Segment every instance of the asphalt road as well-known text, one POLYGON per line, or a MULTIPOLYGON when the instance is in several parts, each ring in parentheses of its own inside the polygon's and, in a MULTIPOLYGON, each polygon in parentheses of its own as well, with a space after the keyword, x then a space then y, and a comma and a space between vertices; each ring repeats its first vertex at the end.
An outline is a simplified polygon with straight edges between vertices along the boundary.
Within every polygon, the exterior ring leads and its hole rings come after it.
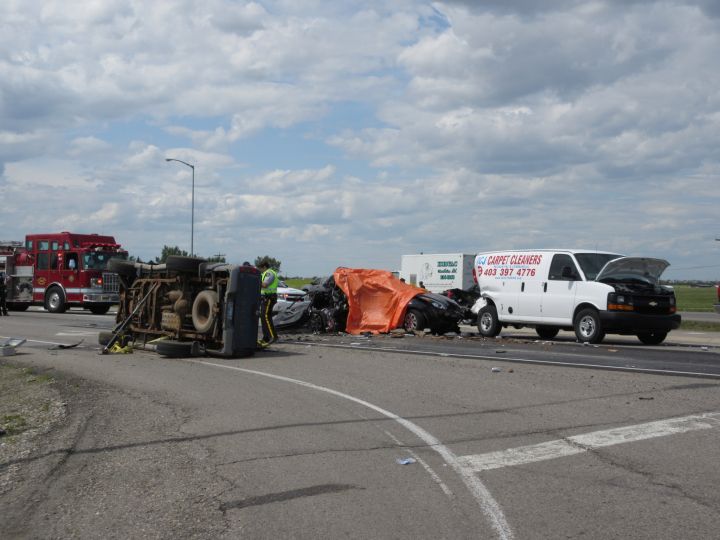
POLYGON ((26 311, 0 320, 0 334, 31 338, 10 361, 59 376, 68 389, 68 420, 40 453, 3 466, 21 466, 28 481, 0 501, 4 533, 20 537, 279 538, 714 538, 720 525, 717 450, 720 439, 720 381, 714 378, 720 359, 717 347, 679 344, 651 348, 617 339, 597 347, 581 347, 568 339, 552 344, 516 334, 501 340, 389 337, 287 336, 284 341, 248 360, 164 359, 149 351, 101 357, 95 344, 97 331, 112 327, 112 318, 76 312, 60 315, 26 311), (666 374, 679 364, 695 374, 691 377, 666 374), (74 349, 51 349, 54 343, 76 344, 74 349), (638 364, 652 373, 620 370, 638 364), (576 365, 604 364, 604 369, 578 369, 576 365))

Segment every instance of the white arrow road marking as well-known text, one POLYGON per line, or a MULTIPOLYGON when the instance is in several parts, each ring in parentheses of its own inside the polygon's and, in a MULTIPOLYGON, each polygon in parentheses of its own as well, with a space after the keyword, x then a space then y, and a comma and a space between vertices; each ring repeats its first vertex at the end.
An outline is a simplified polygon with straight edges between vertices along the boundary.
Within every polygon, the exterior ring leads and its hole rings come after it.
POLYGON ((700 430, 720 427, 720 412, 711 412, 698 415, 694 415, 593 432, 538 444, 475 455, 459 456, 458 460, 461 464, 475 472, 495 469, 553 459, 578 454, 599 448, 620 444, 700 430))

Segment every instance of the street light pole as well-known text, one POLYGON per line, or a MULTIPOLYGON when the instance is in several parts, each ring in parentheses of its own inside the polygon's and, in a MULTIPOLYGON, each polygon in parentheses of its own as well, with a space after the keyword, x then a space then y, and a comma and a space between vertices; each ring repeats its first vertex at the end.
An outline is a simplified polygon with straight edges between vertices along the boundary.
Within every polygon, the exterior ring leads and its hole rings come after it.
POLYGON ((192 180, 191 203, 191 237, 190 252, 190 256, 194 256, 194 188, 195 166, 191 164, 181 160, 173 158, 166 158, 167 162, 175 161, 185 165, 192 169, 192 180))

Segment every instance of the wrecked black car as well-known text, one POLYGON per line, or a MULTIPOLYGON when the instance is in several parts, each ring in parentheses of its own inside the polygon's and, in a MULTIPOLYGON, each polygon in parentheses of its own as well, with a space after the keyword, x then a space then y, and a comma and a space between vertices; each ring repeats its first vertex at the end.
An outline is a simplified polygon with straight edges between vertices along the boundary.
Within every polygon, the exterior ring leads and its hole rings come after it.
POLYGON ((475 325, 476 323, 477 315, 472 312, 471 309, 480 296, 479 285, 475 284, 465 289, 457 288, 449 289, 444 291, 440 294, 455 301, 459 305, 463 308, 464 313, 463 320, 464 324, 475 325))
POLYGON ((460 333, 459 324, 465 317, 465 310, 455 300, 443 295, 429 292, 416 295, 408 304, 403 325, 406 331, 415 332, 429 328, 432 333, 439 334, 450 332, 460 333))

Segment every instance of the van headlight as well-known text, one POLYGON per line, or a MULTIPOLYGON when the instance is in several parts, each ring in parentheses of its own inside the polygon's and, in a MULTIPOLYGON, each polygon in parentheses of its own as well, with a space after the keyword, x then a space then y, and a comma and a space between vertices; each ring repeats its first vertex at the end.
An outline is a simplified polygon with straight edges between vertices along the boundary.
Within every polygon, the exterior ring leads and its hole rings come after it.
POLYGON ((631 296, 622 294, 618 294, 613 292, 608 294, 608 304, 607 309, 611 311, 634 311, 633 300, 631 296))

